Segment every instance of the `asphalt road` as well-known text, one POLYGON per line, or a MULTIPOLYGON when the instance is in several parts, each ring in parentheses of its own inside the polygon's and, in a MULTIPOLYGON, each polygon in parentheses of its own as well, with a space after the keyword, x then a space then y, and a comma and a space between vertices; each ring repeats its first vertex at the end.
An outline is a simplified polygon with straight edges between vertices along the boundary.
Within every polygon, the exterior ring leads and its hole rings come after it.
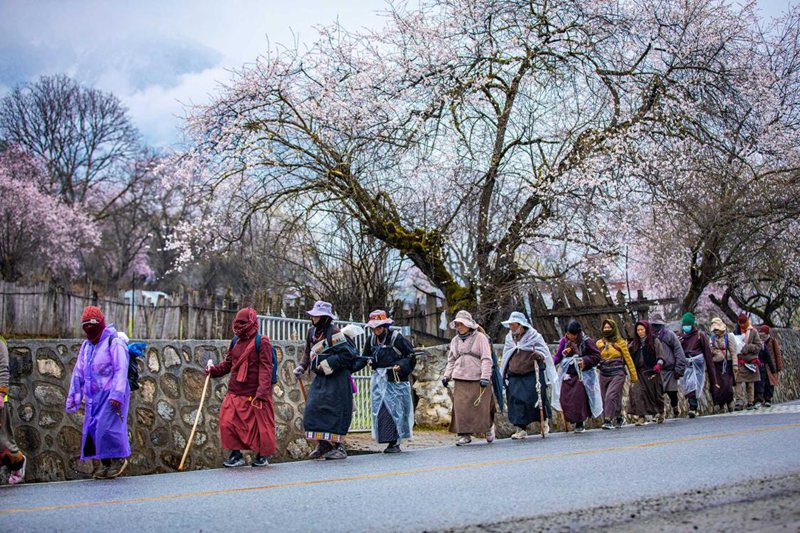
POLYGON ((502 440, 489 445, 477 440, 469 447, 448 446, 393 455, 360 455, 341 461, 288 463, 260 469, 213 470, 123 478, 115 480, 33 484, 0 488, 0 531, 109 531, 116 527, 128 531, 278 531, 410 531, 444 529, 521 520, 534 527, 536 516, 637 502, 669 495, 710 489, 800 473, 800 404, 783 405, 764 412, 674 420, 661 425, 552 435, 547 438, 532 437, 524 441, 502 440))

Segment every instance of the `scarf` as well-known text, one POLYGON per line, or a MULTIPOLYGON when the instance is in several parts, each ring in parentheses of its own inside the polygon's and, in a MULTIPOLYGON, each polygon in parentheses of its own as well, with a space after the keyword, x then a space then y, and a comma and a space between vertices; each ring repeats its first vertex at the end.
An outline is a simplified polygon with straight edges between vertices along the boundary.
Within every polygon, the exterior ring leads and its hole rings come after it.
POLYGON ((469 333, 463 334, 458 333, 457 336, 463 341, 465 341, 477 331, 473 329, 468 332, 469 333))
POLYGON ((604 338, 613 343, 617 342, 620 338, 620 334, 618 326, 614 320, 610 319, 603 320, 602 329, 608 324, 612 328, 610 332, 606 332, 605 330, 602 330, 602 334, 604 338))
POLYGON ((548 385, 555 383, 557 376, 553 358, 547 345, 543 337, 539 332, 532 328, 525 328, 524 333, 520 336, 515 336, 510 332, 506 335, 503 351, 503 355, 500 367, 500 372, 501 376, 505 376, 506 370, 512 356, 518 350, 522 350, 536 352, 545 355, 545 380, 548 385))
POLYGON ((234 334, 238 337, 237 346, 240 344, 245 347, 235 365, 237 369, 235 376, 238 382, 246 382, 250 356, 255 350, 255 338, 258 331, 258 323, 256 311, 251 308, 243 308, 237 312, 232 327, 234 334))

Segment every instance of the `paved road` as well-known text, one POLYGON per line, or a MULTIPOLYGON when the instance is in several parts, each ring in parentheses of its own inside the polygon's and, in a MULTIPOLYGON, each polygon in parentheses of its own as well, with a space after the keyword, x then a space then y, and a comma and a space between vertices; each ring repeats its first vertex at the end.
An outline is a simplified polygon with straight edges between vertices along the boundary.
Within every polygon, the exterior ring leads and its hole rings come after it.
POLYGON ((337 462, 299 462, 258 469, 214 470, 124 478, 105 481, 76 481, 0 488, 0 531, 108 531, 115 527, 127 530, 260 531, 277 528, 282 531, 347 530, 432 530, 521 519, 593 506, 616 504, 775 476, 800 473, 800 404, 791 404, 752 414, 671 420, 664 424, 610 431, 595 430, 581 434, 556 434, 543 439, 474 444, 463 448, 448 446, 395 455, 364 455, 337 462), (732 459, 740 452, 751 458, 749 463, 732 459))

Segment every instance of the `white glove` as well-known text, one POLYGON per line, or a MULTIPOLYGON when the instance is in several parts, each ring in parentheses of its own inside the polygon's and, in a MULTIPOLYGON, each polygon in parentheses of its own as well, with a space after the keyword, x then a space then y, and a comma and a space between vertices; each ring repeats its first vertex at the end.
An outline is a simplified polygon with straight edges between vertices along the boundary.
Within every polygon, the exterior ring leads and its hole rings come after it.
POLYGON ((301 377, 305 371, 302 366, 298 365, 294 370, 293 372, 296 378, 297 377, 301 377))
POLYGON ((206 369, 209 370, 214 366, 212 359, 209 359, 206 366, 206 369))

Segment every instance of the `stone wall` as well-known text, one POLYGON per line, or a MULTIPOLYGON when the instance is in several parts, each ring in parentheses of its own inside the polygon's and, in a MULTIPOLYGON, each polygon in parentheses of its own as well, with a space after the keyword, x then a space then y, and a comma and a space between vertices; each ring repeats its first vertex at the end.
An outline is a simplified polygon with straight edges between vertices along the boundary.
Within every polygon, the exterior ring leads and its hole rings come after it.
MULTIPOLYGON (((82 410, 74 414, 67 414, 64 409, 71 374, 80 345, 80 339, 9 341, 11 383, 9 393, 15 437, 20 448, 30 459, 26 475, 27 481, 48 481, 85 478, 91 474, 92 465, 78 460, 83 418, 82 410)), ((140 360, 140 390, 132 392, 128 423, 132 452, 130 474, 145 474, 172 471, 178 466, 193 424, 205 380, 203 368, 209 357, 217 363, 227 348, 227 341, 158 341, 149 341, 145 361, 140 360)), ((278 460, 304 457, 310 451, 302 433, 303 397, 291 370, 296 366, 298 346, 290 343, 276 343, 279 361, 278 383, 274 387, 276 430, 278 445, 278 460)), ((218 412, 229 382, 227 376, 211 382, 191 451, 186 464, 187 469, 219 467, 224 457, 219 440, 218 412)))
MULTIPOLYGON (((444 428, 449 426, 451 420, 452 398, 452 386, 445 390, 440 381, 445 369, 448 345, 426 348, 427 356, 419 358, 414 374, 415 381, 413 387, 416 398, 416 422, 419 427, 444 428)), ((774 329, 774 334, 781 344, 783 349, 784 369, 780 377, 780 385, 776 388, 775 402, 784 402, 800 398, 800 331, 774 329)), ((499 438, 510 436, 516 430, 508 421, 506 415, 498 413, 496 430, 499 438)), ((701 413, 709 414, 712 403, 707 380, 704 400, 701 404, 701 413)), ((550 422, 552 431, 563 430, 560 418, 554 410, 554 419, 550 422)), ((679 392, 681 412, 684 417, 687 410, 687 403, 679 392)), ((626 384, 624 393, 623 413, 628 404, 628 385, 626 384)), ((594 419, 587 424, 588 427, 598 427, 602 423, 602 419, 594 419)), ((538 422, 529 426, 529 431, 538 431, 538 422)), ((502 354, 502 345, 494 345, 496 353, 502 354)), ((556 346, 552 345, 551 352, 555 352, 556 346)))

